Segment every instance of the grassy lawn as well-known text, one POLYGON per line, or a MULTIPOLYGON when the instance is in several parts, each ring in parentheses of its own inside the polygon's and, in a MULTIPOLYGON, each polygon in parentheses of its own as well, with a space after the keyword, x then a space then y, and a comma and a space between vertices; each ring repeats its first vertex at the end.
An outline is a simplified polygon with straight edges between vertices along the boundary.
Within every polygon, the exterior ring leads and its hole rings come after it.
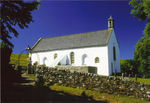
MULTIPOLYGON (((137 83, 138 82, 146 84, 150 84, 150 78, 137 78, 137 83)), ((136 81, 136 79, 133 77, 129 78, 131 81, 136 81)), ((117 76, 119 78, 123 78, 121 76, 117 76)))
POLYGON ((66 93, 70 93, 69 94, 81 96, 82 92, 84 91, 86 95, 90 97, 92 96, 93 98, 94 99, 98 101, 99 99, 99 101, 103 100, 101 101, 105 100, 109 102, 110 103, 150 103, 149 101, 142 100, 134 97, 123 96, 111 94, 101 93, 94 91, 80 89, 67 87, 55 85, 51 86, 50 85, 50 89, 58 91, 62 91, 66 93))
MULTIPOLYGON (((150 78, 138 78, 137 81, 141 83, 150 84, 150 78)), ((131 78, 129 79, 135 81, 137 79, 133 78, 131 78)))

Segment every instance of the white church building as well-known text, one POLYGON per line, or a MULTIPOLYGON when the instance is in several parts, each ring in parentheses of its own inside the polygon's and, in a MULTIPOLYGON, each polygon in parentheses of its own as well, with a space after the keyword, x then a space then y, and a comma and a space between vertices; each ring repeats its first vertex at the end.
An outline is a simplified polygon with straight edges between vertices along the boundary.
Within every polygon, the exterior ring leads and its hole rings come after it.
POLYGON ((40 38, 34 45, 31 49, 30 54, 29 53, 32 63, 32 64, 36 62, 41 65, 44 64, 47 66, 52 67, 59 65, 68 66, 66 65, 73 66, 90 66, 97 67, 97 74, 101 75, 105 75, 108 76, 115 72, 120 72, 120 51, 118 42, 115 34, 114 27, 114 21, 112 17, 108 18, 108 29, 89 32, 76 34, 70 35, 60 36, 48 38, 40 38))

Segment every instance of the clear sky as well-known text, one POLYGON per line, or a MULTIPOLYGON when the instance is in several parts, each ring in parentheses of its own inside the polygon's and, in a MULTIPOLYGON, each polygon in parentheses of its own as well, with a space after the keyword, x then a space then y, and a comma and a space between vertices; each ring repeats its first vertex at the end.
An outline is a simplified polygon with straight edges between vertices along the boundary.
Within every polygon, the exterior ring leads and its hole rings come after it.
MULTIPOLYGON (((143 31, 145 27, 146 23, 147 22, 143 22, 138 19, 134 18, 130 13, 131 8, 128 4, 128 1, 93 1, 61 1, 41 1, 40 8, 32 13, 34 21, 33 23, 29 24, 29 28, 23 29, 21 29, 17 28, 19 34, 18 38, 14 38, 10 41, 12 41, 14 45, 13 53, 20 53, 29 45, 32 47, 34 44, 40 37, 43 38, 58 36, 65 35, 80 33, 93 31, 107 29, 107 20, 111 14, 114 19, 115 32, 120 46, 120 53, 121 59, 129 59, 133 58, 134 54, 134 50, 137 42, 143 35, 143 31)), ((28 52, 23 52, 26 53, 28 52)))

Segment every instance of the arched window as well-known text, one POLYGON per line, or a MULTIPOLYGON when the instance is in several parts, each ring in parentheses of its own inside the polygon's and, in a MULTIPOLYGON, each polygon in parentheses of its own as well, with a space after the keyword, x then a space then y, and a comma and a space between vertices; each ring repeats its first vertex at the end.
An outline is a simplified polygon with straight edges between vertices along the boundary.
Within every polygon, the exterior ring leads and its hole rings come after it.
POLYGON ((100 61, 99 62, 99 57, 96 57, 95 59, 95 63, 99 63, 100 61))
POLYGON ((57 57, 57 53, 54 54, 54 59, 58 58, 57 57))
POLYGON ((114 46, 113 48, 113 58, 115 62, 116 60, 116 50, 114 46))
POLYGON ((86 65, 87 63, 87 54, 84 54, 82 57, 82 65, 86 65))
POLYGON ((46 66, 47 59, 48 58, 44 57, 43 61, 43 65, 44 63, 46 66))
POLYGON ((74 64, 74 52, 71 52, 70 55, 71 60, 71 64, 74 64))

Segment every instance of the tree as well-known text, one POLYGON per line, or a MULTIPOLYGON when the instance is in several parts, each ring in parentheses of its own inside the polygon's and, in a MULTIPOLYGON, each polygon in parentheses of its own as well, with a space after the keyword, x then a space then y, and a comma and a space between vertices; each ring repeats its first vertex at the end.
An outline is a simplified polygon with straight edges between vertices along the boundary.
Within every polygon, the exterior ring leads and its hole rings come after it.
POLYGON ((132 0, 128 3, 134 8, 131 10, 131 14, 135 16, 134 17, 141 19, 139 20, 145 21, 146 20, 148 22, 145 28, 144 32, 146 36, 150 36, 150 0, 132 0))
POLYGON ((134 59, 137 63, 137 64, 139 75, 142 75, 144 77, 150 77, 150 37, 146 37, 146 36, 142 38, 141 38, 137 44, 136 45, 136 49, 134 55, 134 59))
POLYGON ((17 26, 21 28, 21 29, 28 28, 28 24, 32 22, 33 22, 32 15, 31 16, 32 11, 35 11, 33 10, 38 9, 39 2, 38 1, 26 2, 22 1, 24 0, 2 0, 1 2, 0 9, 1 13, 0 14, 0 23, 1 33, 0 37, 2 41, 6 44, 7 44, 11 47, 13 47, 13 44, 8 40, 12 38, 12 34, 16 37, 18 36, 18 32, 16 31, 15 26, 17 26))
POLYGON ((140 75, 142 75, 144 77, 150 77, 150 1, 148 0, 132 0, 128 3, 134 8, 131 10, 131 14, 135 16, 134 17, 138 18, 143 21, 147 21, 147 24, 144 30, 144 32, 145 36, 141 38, 137 44, 136 43, 136 47, 134 55, 134 59, 136 62, 139 74, 140 75))
POLYGON ((8 68, 9 63, 10 59, 10 57, 12 50, 8 45, 3 42, 0 42, 0 47, 1 61, 1 67, 2 69, 0 70, 3 70, 3 68, 8 68))
MULTIPOLYGON (((1 74, 2 82, 6 80, 6 73, 9 74, 10 72, 10 68, 9 70, 10 66, 9 64, 10 58, 10 57, 12 50, 8 45, 3 42, 0 42, 0 48, 1 60, 0 65, 1 63, 1 74)), ((7 79, 9 78, 8 76, 7 79)))

